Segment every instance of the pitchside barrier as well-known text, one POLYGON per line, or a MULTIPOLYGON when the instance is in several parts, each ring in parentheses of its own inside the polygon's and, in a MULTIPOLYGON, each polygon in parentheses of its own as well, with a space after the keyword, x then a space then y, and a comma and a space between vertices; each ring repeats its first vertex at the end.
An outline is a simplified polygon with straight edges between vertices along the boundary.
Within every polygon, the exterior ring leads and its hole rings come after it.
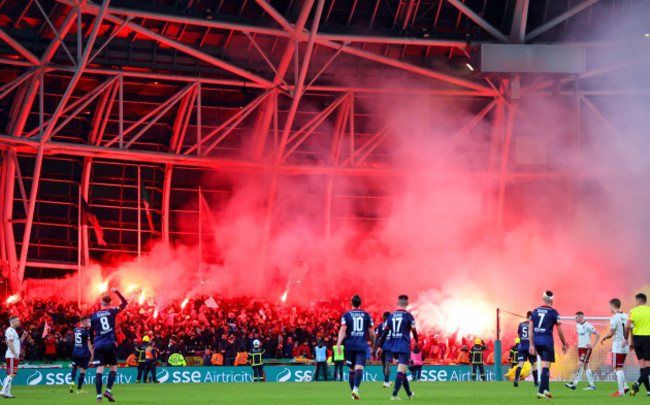
MULTIPOLYGON (((241 366, 237 367, 219 366, 211 367, 158 367, 157 372, 158 381, 162 383, 238 383, 253 382, 253 376, 251 367, 241 366)), ((16 385, 68 385, 72 384, 70 367, 58 369, 20 369, 12 384, 16 385)), ((265 366, 266 382, 311 382, 314 378, 315 366, 265 366)), ((428 366, 424 365, 420 381, 433 382, 458 381, 467 381, 471 379, 469 366, 428 366)), ((136 382, 137 367, 118 368, 116 384, 132 384, 136 382)), ((383 382, 382 366, 369 366, 364 369, 363 381, 370 382, 383 382)), ((495 381, 495 375, 492 366, 486 366, 486 376, 489 381, 495 381)), ((88 373, 83 384, 93 386, 95 381, 95 373, 88 373)), ((396 367, 392 367, 391 381, 395 380, 396 367)), ((109 373, 105 373, 103 379, 105 384, 109 373)), ((329 379, 331 380, 332 372, 330 367, 329 379)), ((323 380, 321 375, 318 380, 323 380)))

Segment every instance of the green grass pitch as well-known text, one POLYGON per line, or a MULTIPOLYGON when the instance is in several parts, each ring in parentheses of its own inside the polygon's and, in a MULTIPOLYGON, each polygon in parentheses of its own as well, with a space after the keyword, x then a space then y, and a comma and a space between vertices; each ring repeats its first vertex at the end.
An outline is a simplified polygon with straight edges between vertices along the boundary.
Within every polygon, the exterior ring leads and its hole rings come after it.
MULTIPOLYGON (((266 405, 307 404, 311 405, 347 403, 354 402, 351 398, 348 383, 338 382, 312 382, 308 383, 251 383, 177 384, 115 385, 113 391, 117 404, 136 404, 140 405, 181 404, 197 405, 204 404, 262 404, 266 405)), ((421 403, 490 405, 522 404, 550 402, 560 404, 610 404, 616 401, 649 401, 644 390, 636 397, 612 398, 608 396, 617 389, 614 382, 597 383, 597 391, 582 391, 584 383, 575 392, 565 388, 562 383, 551 383, 553 398, 548 400, 535 398, 536 390, 531 382, 522 382, 519 388, 513 388, 512 383, 500 382, 412 382, 411 386, 416 395, 412 402, 421 403)), ((0 398, 0 403, 29 404, 86 404, 95 403, 95 386, 84 386, 84 390, 89 391, 88 395, 70 394, 67 386, 14 386, 11 391, 18 399, 10 400, 0 398)), ((361 403, 370 404, 383 404, 389 402, 392 389, 382 388, 381 383, 362 383, 360 389, 361 403)), ((399 395, 406 401, 403 389, 399 395)), ((110 403, 105 398, 103 404, 110 403)))

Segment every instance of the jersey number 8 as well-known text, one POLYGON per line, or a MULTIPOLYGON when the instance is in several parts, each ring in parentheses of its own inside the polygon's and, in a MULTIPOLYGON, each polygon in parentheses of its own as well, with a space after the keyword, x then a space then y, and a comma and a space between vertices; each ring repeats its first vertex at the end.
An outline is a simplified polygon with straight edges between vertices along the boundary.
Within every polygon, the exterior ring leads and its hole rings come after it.
POLYGON ((103 331, 106 331, 110 329, 110 325, 107 317, 100 317, 99 319, 103 331))

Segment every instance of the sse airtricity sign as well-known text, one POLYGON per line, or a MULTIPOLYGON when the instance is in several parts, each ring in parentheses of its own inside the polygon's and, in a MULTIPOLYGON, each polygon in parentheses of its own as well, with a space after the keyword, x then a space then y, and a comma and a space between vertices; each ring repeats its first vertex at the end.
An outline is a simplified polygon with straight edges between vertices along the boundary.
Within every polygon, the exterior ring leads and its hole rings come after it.
MULTIPOLYGON (((166 383, 181 384, 188 383, 236 383, 253 382, 253 376, 251 368, 247 366, 237 367, 159 367, 156 372, 159 383, 166 383)), ((71 374, 71 369, 62 368, 60 369, 20 369, 13 383, 15 385, 72 385, 71 374)), ((314 377, 316 367, 310 366, 265 366, 266 381, 283 383, 294 382, 310 382, 314 377)), ((469 366, 424 366, 421 375, 422 381, 436 382, 453 381, 467 381, 471 378, 469 366)), ((116 378, 116 384, 130 384, 136 382, 137 369, 133 367, 119 368, 116 378)), ((363 381, 368 382, 383 381, 383 375, 381 366, 369 366, 364 369, 363 381)), ((95 375, 92 371, 85 376, 84 384, 92 386, 95 382, 95 375)), ((489 366, 486 371, 489 381, 494 380, 494 374, 489 366)), ((391 379, 395 377, 396 367, 393 367, 391 379)), ((108 374, 103 375, 103 382, 106 383, 108 374)))

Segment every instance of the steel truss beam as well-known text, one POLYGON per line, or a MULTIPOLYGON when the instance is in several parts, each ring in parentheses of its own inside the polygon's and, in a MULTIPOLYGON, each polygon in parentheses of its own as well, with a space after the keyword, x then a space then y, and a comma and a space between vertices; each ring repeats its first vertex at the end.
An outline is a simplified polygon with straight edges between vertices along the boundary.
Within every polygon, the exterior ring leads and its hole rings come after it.
POLYGON ((32 52, 27 49, 20 43, 7 34, 5 31, 0 28, 0 39, 4 41, 21 55, 34 65, 39 65, 40 61, 32 52))
MULTIPOLYGON (((43 159, 48 156, 69 155, 85 157, 81 185, 82 195, 87 198, 94 159, 165 164, 163 187, 162 238, 169 243, 169 206, 171 198, 171 182, 174 166, 187 166, 248 173, 271 173, 274 179, 269 197, 265 229, 270 228, 278 176, 301 174, 327 174, 325 215, 326 233, 330 233, 333 176, 407 176, 410 171, 361 166, 382 143, 390 129, 386 128, 360 141, 355 129, 355 98, 360 93, 399 93, 486 98, 485 107, 454 135, 441 150, 441 158, 488 114, 495 111, 491 169, 485 172, 437 172, 449 176, 469 177, 497 183, 497 222, 502 225, 507 183, 513 180, 552 179, 598 174, 557 172, 525 173, 509 173, 510 148, 517 105, 506 100, 496 88, 507 88, 502 81, 488 87, 474 81, 448 75, 351 46, 351 42, 453 47, 466 47, 464 41, 329 34, 318 32, 324 1, 318 0, 315 19, 308 31, 305 26, 315 1, 307 0, 295 24, 288 21, 264 0, 255 0, 283 29, 260 27, 121 9, 111 7, 106 0, 101 6, 83 2, 79 5, 71 0, 56 0, 74 6, 42 57, 36 61, 17 50, 26 60, 7 60, 7 64, 29 68, 0 89, 0 99, 17 89, 8 135, 0 135, 0 149, 3 153, 1 187, 3 191, 1 254, 13 276, 18 268, 20 280, 24 275, 24 266, 42 263, 28 260, 27 254, 39 180, 43 159), (88 68, 88 63, 123 29, 145 36, 239 76, 233 79, 180 76, 123 69, 88 68), (132 20, 135 16, 163 21, 239 31, 246 35, 275 73, 270 80, 144 27, 132 20), (341 52, 438 80, 454 87, 438 89, 371 88, 358 86, 322 86, 313 84, 341 52), (177 93, 127 128, 124 128, 124 78, 172 82, 180 85, 177 93), (263 90, 257 98, 205 134, 206 123, 202 123, 202 89, 206 86, 248 87, 263 90), (49 63, 77 16, 77 6, 85 13, 96 15, 84 52, 79 52, 74 66, 57 66, 49 63), (250 160, 214 157, 212 151, 255 110, 260 112, 254 132, 255 146, 250 160), (325 120, 333 116, 337 112, 331 135, 331 153, 324 165, 289 164, 288 160, 325 120), (168 152, 152 152, 134 148, 138 139, 175 106, 179 108, 173 124, 168 152), (94 101, 98 100, 87 145, 53 141, 52 136, 94 101), (44 75, 55 72, 72 73, 70 84, 50 120, 44 120, 42 84, 44 75), (294 122, 301 99, 307 93, 335 93, 330 104, 295 131, 294 122), (13 231, 13 203, 16 178, 27 217, 20 259, 17 258, 13 231), (268 35, 288 40, 277 69, 251 34, 268 35), (35 155, 34 180, 28 198, 22 182, 16 158, 17 153, 35 155), (104 82, 71 103, 71 94, 82 74, 106 76, 104 82), (311 57, 318 44, 336 51, 311 80, 307 79, 311 57), (103 20, 116 24, 106 43, 92 52, 98 29, 103 20), (40 125, 23 137, 25 122, 38 109, 40 125), (185 134, 194 118, 198 137, 193 145, 184 144, 185 134), (119 121, 118 133, 107 140, 105 132, 109 119, 119 121), (289 111, 279 111, 278 100, 284 94, 292 99, 289 111), (288 80, 285 76, 292 61, 296 63, 296 80, 288 80), (140 130, 125 143, 123 138, 141 126, 140 130), (299 55, 298 46, 302 41, 305 49, 299 55), (34 104, 35 95, 40 95, 38 108, 34 104), (270 159, 263 158, 270 148, 272 152, 270 159), (117 100, 117 119, 113 111, 117 100)), ((521 18, 513 22, 512 40, 518 43, 525 32, 527 0, 518 0, 516 8, 521 18)), ((569 94, 580 100, 602 120, 607 122, 585 95, 616 93, 591 90, 575 92, 560 91, 560 95, 569 94)), ((88 230, 83 227, 81 246, 84 262, 88 263, 88 230)), ((580 79, 630 65, 637 61, 587 72, 580 79)), ((488 24, 475 13, 471 17, 480 25, 488 24)), ((465 5, 458 0, 448 0, 453 4, 465 5)), ((546 94, 531 91, 532 96, 546 94)))
POLYGON ((556 17, 548 21, 539 27, 533 30, 525 36, 525 41, 527 42, 532 40, 551 29, 557 25, 563 22, 587 8, 594 4, 599 0, 585 0, 584 2, 570 9, 556 17))
MULTIPOLYGON (((41 133, 40 138, 40 145, 37 151, 33 177, 30 192, 30 196, 27 215, 18 267, 18 275, 20 283, 23 281, 28 252, 37 195, 42 168, 44 145, 49 139, 53 133, 58 120, 63 112, 72 93, 83 73, 97 36, 110 0, 104 0, 97 16, 91 28, 91 32, 89 37, 83 54, 78 54, 78 59, 76 62, 76 71, 71 80, 57 107, 52 115, 49 123, 41 133)), ((41 101, 43 94, 43 89, 41 85, 41 101)), ((41 121, 43 111, 41 106, 41 121)), ((39 0, 35 0, 37 5, 39 0)))
MULTIPOLYGON (((13 212, 14 187, 17 170, 15 159, 7 158, 15 155, 15 148, 8 148, 5 153, 3 178, 4 190, 2 194, 3 200, 3 233, 9 278, 13 291, 20 291, 22 287, 22 274, 24 274, 24 260, 19 264, 12 222, 13 212)), ((20 87, 18 93, 14 98, 9 129, 9 134, 12 139, 18 139, 22 134, 37 93, 40 89, 39 109, 40 119, 42 123, 43 103, 43 70, 39 69, 39 73, 34 75, 20 87)), ((55 37, 50 42, 40 59, 38 65, 43 66, 49 63, 51 59, 62 44, 62 38, 66 36, 75 20, 77 10, 72 10, 68 14, 58 30, 54 29, 55 37)), ((32 181, 32 188, 37 187, 37 182, 32 181)), ((32 203, 32 207, 28 206, 28 210, 34 208, 32 203)))
POLYGON ((274 8, 265 0, 255 0, 257 4, 277 22, 282 26, 284 30, 290 34, 294 34, 294 28, 291 23, 274 8))
MULTIPOLYGON (((267 99, 261 108, 255 126, 255 136, 251 156, 255 160, 261 160, 267 143, 272 120, 274 124, 274 132, 275 140, 274 147, 277 148, 279 130, 278 119, 278 92, 273 92, 267 99)), ((284 82, 284 77, 289 67, 292 58, 295 54, 297 62, 297 54, 296 47, 299 42, 295 32, 302 33, 313 4, 312 1, 309 8, 303 6, 296 22, 295 28, 292 28, 292 40, 288 40, 278 67, 278 72, 273 81, 273 86, 279 86, 281 82, 284 82)), ((296 94, 296 86, 289 90, 293 98, 296 94)))
POLYGON ((504 43, 510 43, 509 39, 498 30, 479 15, 459 0, 446 0, 451 4, 459 10, 478 25, 495 38, 504 43))
MULTIPOLYGON (((190 46, 144 27, 131 21, 120 18, 108 12, 105 16, 106 20, 125 27, 126 29, 154 40, 178 50, 225 70, 256 83, 267 86, 271 85, 269 81, 259 76, 206 53, 198 50, 190 46)), ((82 7, 82 11, 97 15, 101 12, 99 6, 92 4, 87 4, 82 7)), ((74 2, 70 0, 56 0, 70 6, 74 6, 74 2)))
MULTIPOLYGON (((463 87, 479 91, 489 95, 493 95, 493 90, 489 88, 471 81, 444 74, 395 59, 376 54, 359 48, 346 46, 342 48, 343 52, 425 76, 463 87)), ((228 63, 197 50, 187 45, 150 30, 132 22, 126 22, 126 28, 179 50, 250 80, 255 83, 261 84, 266 88, 274 87, 275 85, 267 80, 228 63)), ((317 33, 304 34, 298 25, 294 31, 302 34, 294 37, 295 40, 300 41, 306 36, 306 40, 337 50, 341 48, 343 44, 325 39, 317 33)), ((169 16, 158 15, 159 20, 182 22, 188 24, 193 23, 185 18, 174 17, 170 20, 169 16)), ((98 5, 87 4, 81 10, 93 14, 98 14, 98 5)), ((109 13, 105 19, 117 24, 124 24, 124 20, 109 13)), ((253 29, 240 27, 228 28, 250 33, 257 32, 253 29)), ((71 5, 73 0, 56 0, 71 5)), ((354 35, 349 38, 344 38, 345 41, 354 41, 354 35)), ((292 32, 283 31, 289 37, 292 32)), ((278 69, 281 75, 282 71, 278 69)))
MULTIPOLYGON (((244 32, 288 38, 293 38, 297 28, 276 11, 268 12, 276 21, 282 21, 281 25, 284 29, 271 28, 260 25, 248 25, 219 20, 211 20, 196 18, 179 14, 169 14, 116 7, 109 7, 108 12, 113 15, 152 20, 165 21, 171 23, 185 24, 207 28, 244 32)), ((465 47, 468 43, 463 40, 437 39, 397 36, 382 36, 347 34, 328 33, 318 33, 317 41, 323 40, 330 41, 371 43, 413 45, 437 47, 465 47)), ((87 4, 82 8, 83 12, 93 13, 98 7, 93 4, 87 4)), ((299 30, 298 41, 308 41, 309 33, 299 30)), ((69 5, 74 3, 70 0, 56 0, 69 5)), ((265 0, 256 0, 260 5, 265 4, 272 8, 265 0)))
POLYGON ((517 0, 515 8, 515 12, 512 23, 510 35, 511 42, 516 43, 524 43, 525 39, 526 30, 528 15, 529 4, 529 0, 517 0))
MULTIPOLYGON (((189 156, 183 157, 173 153, 132 150, 122 150, 97 146, 59 142, 50 142, 43 145, 44 156, 77 156, 114 161, 145 162, 180 166, 215 169, 228 172, 252 173, 257 174, 271 171, 275 167, 270 163, 264 163, 224 158, 189 156)), ((399 177, 410 175, 412 171, 389 168, 361 167, 322 165, 310 165, 284 164, 277 168, 279 174, 286 175, 312 174, 318 175, 354 176, 399 177)), ((592 172, 565 172, 506 173, 503 177, 508 180, 524 180, 575 177, 591 178, 601 176, 606 173, 592 172)), ((13 150, 17 153, 35 155, 40 145, 38 141, 21 138, 17 139, 6 135, 0 135, 0 150, 5 151, 13 150)), ((447 171, 434 171, 441 175, 454 177, 498 180, 503 176, 499 173, 484 172, 447 171)))

